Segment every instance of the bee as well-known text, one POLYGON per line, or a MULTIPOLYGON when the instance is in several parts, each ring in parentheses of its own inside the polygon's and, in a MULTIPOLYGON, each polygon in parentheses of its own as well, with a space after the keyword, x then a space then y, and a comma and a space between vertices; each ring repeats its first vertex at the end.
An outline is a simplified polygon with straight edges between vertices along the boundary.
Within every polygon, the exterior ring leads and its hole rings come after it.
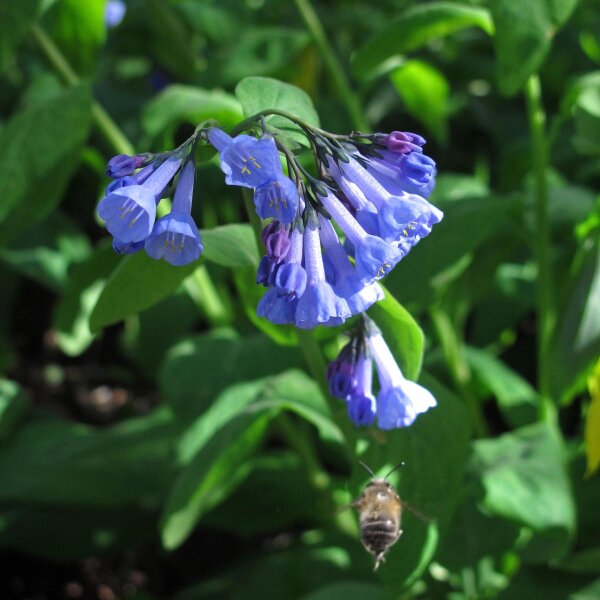
POLYGON ((361 496, 351 504, 358 510, 361 541, 366 550, 375 558, 374 572, 378 569, 380 563, 384 561, 386 554, 402 535, 401 522, 402 502, 394 487, 387 481, 387 477, 404 464, 403 462, 395 466, 383 479, 377 478, 371 469, 361 461, 358 462, 368 471, 372 478, 363 491, 361 496))

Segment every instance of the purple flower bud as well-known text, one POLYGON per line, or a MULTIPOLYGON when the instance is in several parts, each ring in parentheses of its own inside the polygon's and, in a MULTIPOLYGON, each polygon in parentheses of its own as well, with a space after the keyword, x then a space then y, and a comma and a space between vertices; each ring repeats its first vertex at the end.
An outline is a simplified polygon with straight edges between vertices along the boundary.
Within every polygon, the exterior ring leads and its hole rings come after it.
POLYGON ((125 177, 133 174, 137 168, 141 167, 146 159, 146 155, 138 155, 132 156, 121 154, 110 159, 106 168, 106 175, 114 179, 125 177))
POLYGON ((273 285, 275 278, 276 271, 278 266, 276 262, 272 260, 269 256, 263 256, 260 262, 258 267, 257 274, 256 283, 260 285, 261 284, 266 287, 273 285))
POLYGON ((280 224, 278 221, 273 221, 262 230, 261 238, 266 248, 267 256, 276 263, 280 263, 287 255, 291 245, 291 242, 288 229, 280 224))
POLYGON ((422 152, 421 148, 426 142, 424 138, 416 134, 407 132, 393 131, 387 137, 385 143, 389 151, 401 154, 408 154, 412 152, 422 152))

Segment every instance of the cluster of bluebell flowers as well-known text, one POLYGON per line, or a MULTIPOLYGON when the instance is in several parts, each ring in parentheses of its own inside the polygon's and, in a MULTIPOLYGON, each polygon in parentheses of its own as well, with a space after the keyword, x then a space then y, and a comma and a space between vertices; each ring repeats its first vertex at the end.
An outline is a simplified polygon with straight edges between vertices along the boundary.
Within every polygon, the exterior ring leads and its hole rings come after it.
POLYGON ((195 149, 200 142, 210 144, 217 150, 226 184, 252 189, 256 214, 264 221, 261 237, 266 251, 257 270, 257 283, 268 288, 257 305, 257 314, 277 324, 290 324, 306 330, 319 326, 339 326, 355 315, 362 315, 357 332, 329 368, 328 377, 331 393, 347 402, 349 418, 357 425, 377 424, 382 430, 410 425, 418 415, 436 404, 428 390, 405 379, 376 326, 365 316, 365 312, 385 295, 378 281, 392 270, 401 259, 440 222, 444 214, 427 200, 435 186, 436 163, 422 151, 425 140, 417 134, 397 131, 390 133, 336 135, 298 121, 308 140, 316 167, 308 171, 276 134, 269 131, 261 114, 243 123, 255 132, 261 122, 259 135, 230 135, 215 126, 199 127, 191 138, 173 152, 114 157, 107 165, 107 175, 113 179, 97 209, 114 239, 113 246, 117 252, 129 254, 144 249, 150 257, 181 266, 200 258, 203 248, 199 232, 191 213, 195 174, 195 149), (157 203, 174 191, 171 212, 156 220, 157 203), (375 398, 372 391, 373 361, 376 365, 380 390, 375 398))
POLYGON ((195 175, 193 150, 186 146, 173 152, 157 155, 140 154, 135 156, 119 155, 109 161, 106 171, 108 176, 113 178, 98 206, 98 214, 106 222, 106 227, 113 237, 113 248, 120 254, 132 254, 143 249, 153 259, 162 259, 175 266, 183 266, 199 258, 203 250, 200 234, 191 214, 195 175), (157 206, 162 198, 168 195, 173 187, 175 191, 170 212, 156 220, 157 206))
POLYGON ((396 132, 388 134, 338 136, 317 130, 307 130, 315 156, 318 178, 311 176, 287 149, 268 133, 258 139, 247 135, 231 137, 216 127, 208 132, 208 139, 220 153, 221 168, 226 175, 226 183, 253 188, 256 211, 260 217, 273 219, 264 229, 262 236, 266 251, 258 269, 257 282, 269 288, 258 304, 258 315, 278 324, 290 324, 306 329, 320 325, 337 327, 351 317, 365 311, 375 302, 383 298, 383 292, 376 282, 393 268, 442 218, 442 212, 427 201, 435 180, 435 163, 422 152, 423 138, 415 134, 396 132), (288 176, 283 173, 279 152, 286 159, 288 176))
POLYGON ((363 315, 349 342, 340 352, 337 358, 328 365, 327 376, 330 393, 346 402, 348 415, 351 421, 358 426, 372 425, 376 419, 380 429, 387 430, 411 425, 418 415, 437 405, 436 400, 428 390, 416 383, 405 379, 381 333, 371 319, 363 315), (376 397, 373 393, 373 362, 375 363, 379 384, 379 390, 376 397))

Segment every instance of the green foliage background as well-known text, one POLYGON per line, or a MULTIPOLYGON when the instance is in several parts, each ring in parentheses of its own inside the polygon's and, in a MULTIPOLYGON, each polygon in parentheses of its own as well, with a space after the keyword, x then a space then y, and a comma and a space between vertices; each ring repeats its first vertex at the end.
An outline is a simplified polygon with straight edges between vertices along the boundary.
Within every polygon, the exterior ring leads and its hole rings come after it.
MULTIPOLYGON (((596 0, 330 1, 128 0, 124 22, 107 30, 104 0, 3 0, 0 4, 0 462, 0 556, 7 578, 0 583, 1 598, 129 597, 140 599, 242 598, 324 600, 343 598, 531 598, 583 600, 600 597, 600 479, 587 477, 583 431, 589 403, 585 382, 600 354, 600 6, 596 0), (194 212, 206 249, 199 263, 177 269, 140 255, 115 256, 94 211, 106 185, 105 162, 119 152, 168 150, 186 138, 201 120, 216 119, 226 129, 263 108, 282 108, 333 132, 405 130, 423 132, 440 171, 432 201, 446 213, 443 222, 386 278, 386 299, 370 310, 406 374, 432 390, 439 404, 408 429, 390 432, 352 429, 341 403, 328 397, 321 374, 344 342, 340 331, 297 332, 256 318, 255 270, 261 256, 238 190, 225 188, 216 158, 208 152, 200 165, 194 212), (356 518, 345 508, 368 480, 358 458, 381 474, 402 460, 407 466, 391 478, 402 496, 423 518, 405 509, 402 538, 377 574, 359 541, 356 518)), ((300 152, 304 138, 289 123, 274 116, 270 122, 300 152)))

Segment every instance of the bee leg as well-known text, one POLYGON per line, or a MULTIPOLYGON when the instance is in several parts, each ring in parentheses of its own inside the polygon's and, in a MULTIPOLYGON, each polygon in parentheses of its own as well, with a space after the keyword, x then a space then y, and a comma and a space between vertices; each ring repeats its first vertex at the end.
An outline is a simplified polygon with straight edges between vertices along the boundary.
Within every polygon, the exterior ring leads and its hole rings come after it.
POLYGON ((374 567, 373 572, 377 571, 377 570, 382 562, 385 562, 385 551, 380 553, 375 556, 375 563, 374 567))

